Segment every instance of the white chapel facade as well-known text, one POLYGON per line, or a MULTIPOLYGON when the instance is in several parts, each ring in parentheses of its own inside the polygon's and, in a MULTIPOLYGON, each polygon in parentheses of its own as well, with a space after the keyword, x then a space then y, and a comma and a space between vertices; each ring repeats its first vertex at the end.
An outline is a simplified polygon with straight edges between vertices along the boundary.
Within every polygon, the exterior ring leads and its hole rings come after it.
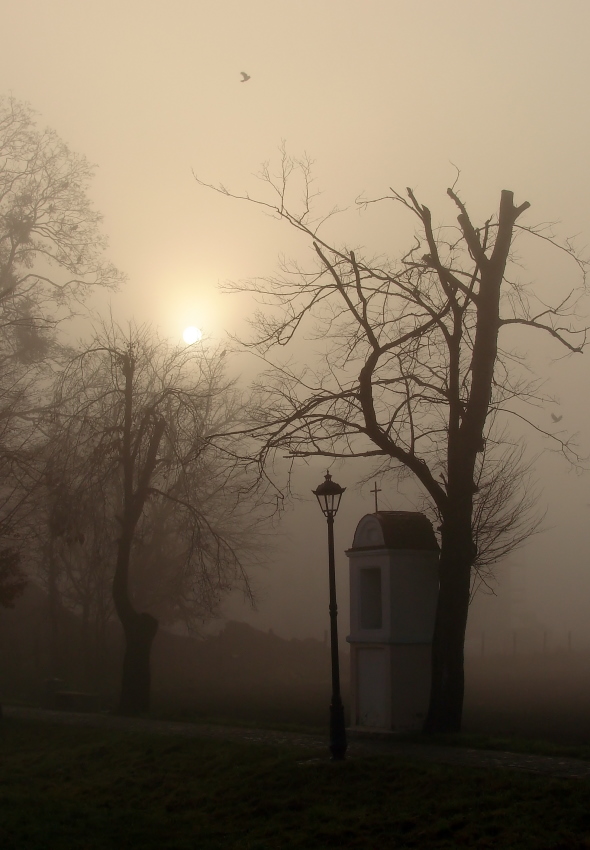
POLYGON ((357 526, 352 546, 347 552, 350 572, 350 634, 348 640, 351 652, 351 728, 360 730, 405 731, 421 728, 427 711, 430 689, 431 649, 438 593, 438 572, 439 548, 430 521, 423 513, 402 511, 378 511, 362 518, 357 526))

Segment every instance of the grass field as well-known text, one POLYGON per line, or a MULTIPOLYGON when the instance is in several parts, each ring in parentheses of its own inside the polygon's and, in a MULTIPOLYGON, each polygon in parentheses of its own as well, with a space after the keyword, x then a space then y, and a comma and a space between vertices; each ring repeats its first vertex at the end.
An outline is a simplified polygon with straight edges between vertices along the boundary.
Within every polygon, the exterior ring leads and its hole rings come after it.
POLYGON ((5 720, 0 728, 0 847, 4 850, 101 850, 105 849, 178 850, 272 850, 336 848, 504 848, 590 848, 589 781, 557 780, 503 770, 482 770, 404 762, 386 757, 354 759, 335 765, 307 751, 245 744, 130 733, 11 720, 5 720))
MULTIPOLYGON (((587 734, 580 740, 568 735, 565 742, 559 734, 557 740, 538 738, 516 734, 503 733, 490 734, 469 731, 453 734, 424 736, 421 732, 409 733, 399 733, 395 736, 400 740, 422 744, 427 743, 476 749, 508 751, 518 753, 570 757, 590 761, 590 745, 587 734)), ((155 719, 214 725, 283 731, 327 737, 328 732, 325 726, 311 725, 301 722, 287 723, 268 719, 268 713, 257 719, 240 717, 237 713, 233 717, 225 706, 225 713, 218 715, 200 713, 188 710, 182 711, 171 709, 151 712, 151 716, 155 719)), ((233 706, 234 711, 241 706, 237 701, 233 706)), ((555 730, 550 728, 549 734, 555 730)))

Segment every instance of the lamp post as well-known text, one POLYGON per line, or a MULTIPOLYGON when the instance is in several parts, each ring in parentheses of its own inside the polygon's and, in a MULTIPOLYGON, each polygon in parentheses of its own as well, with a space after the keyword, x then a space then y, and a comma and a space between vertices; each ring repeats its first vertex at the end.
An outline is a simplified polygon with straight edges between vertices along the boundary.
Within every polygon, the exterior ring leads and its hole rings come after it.
POLYGON ((327 472, 323 483, 313 492, 317 499, 321 509, 327 520, 328 528, 329 582, 329 604, 331 636, 332 696, 330 708, 330 750, 333 760, 341 760, 345 758, 347 743, 344 716, 344 709, 341 698, 340 688, 336 593, 334 551, 334 518, 338 510, 342 495, 346 489, 331 480, 331 473, 327 472))

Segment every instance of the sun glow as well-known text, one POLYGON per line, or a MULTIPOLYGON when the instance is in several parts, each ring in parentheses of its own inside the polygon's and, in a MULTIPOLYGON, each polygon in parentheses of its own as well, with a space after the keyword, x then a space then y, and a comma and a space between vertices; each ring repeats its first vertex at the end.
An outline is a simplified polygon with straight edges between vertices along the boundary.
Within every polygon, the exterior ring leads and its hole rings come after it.
POLYGON ((185 328, 182 335, 184 341, 187 345, 191 345, 201 340, 203 335, 201 330, 194 326, 189 326, 185 328))

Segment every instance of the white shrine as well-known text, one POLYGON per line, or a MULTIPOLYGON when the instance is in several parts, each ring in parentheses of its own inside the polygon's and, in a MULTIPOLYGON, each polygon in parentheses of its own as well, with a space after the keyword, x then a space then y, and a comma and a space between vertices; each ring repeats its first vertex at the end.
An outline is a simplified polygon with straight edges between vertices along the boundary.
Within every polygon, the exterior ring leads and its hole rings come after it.
POLYGON ((379 511, 363 517, 357 526, 352 546, 347 552, 350 570, 350 634, 348 638, 351 652, 351 727, 358 730, 405 731, 420 729, 425 719, 430 693, 431 649, 438 592, 438 572, 439 548, 431 523, 425 515, 417 512, 379 511))

